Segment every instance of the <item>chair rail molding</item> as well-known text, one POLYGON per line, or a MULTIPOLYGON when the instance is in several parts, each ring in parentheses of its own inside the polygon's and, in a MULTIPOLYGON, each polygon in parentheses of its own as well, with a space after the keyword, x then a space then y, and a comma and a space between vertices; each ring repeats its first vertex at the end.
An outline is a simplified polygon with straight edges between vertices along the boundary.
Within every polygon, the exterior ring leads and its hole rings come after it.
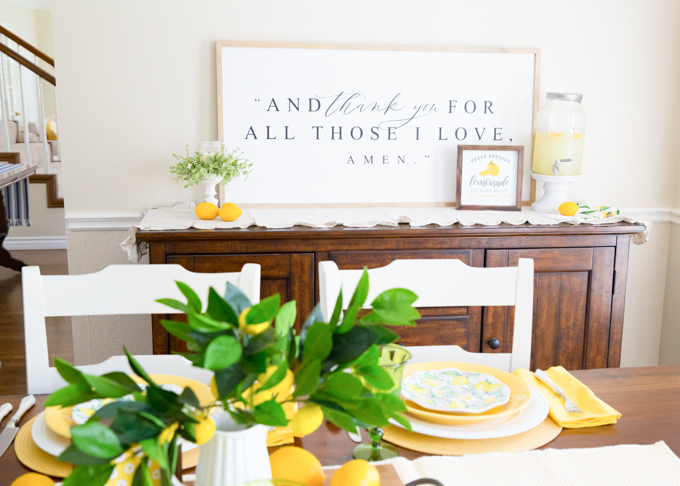
POLYGON ((65 217, 68 231, 127 231, 130 227, 139 225, 143 217, 143 212, 137 213, 90 214, 67 214, 65 217))
POLYGON ((67 249, 67 240, 66 236, 42 236, 40 237, 7 237, 4 241, 4 246, 6 250, 56 250, 67 249))
MULTIPOLYGON (((67 214, 65 217, 68 231, 120 231, 127 230, 133 226, 138 226, 144 215, 143 211, 138 213, 116 213, 100 214, 96 213, 78 214, 67 214)), ((667 222, 680 225, 680 209, 664 207, 660 208, 622 208, 620 212, 624 215, 634 217, 639 220, 662 223, 667 222)))

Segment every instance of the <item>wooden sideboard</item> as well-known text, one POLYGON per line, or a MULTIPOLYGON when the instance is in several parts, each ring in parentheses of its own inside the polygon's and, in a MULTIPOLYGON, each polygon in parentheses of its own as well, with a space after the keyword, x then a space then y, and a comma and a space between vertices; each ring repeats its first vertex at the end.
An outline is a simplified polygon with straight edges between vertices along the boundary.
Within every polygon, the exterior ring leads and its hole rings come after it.
MULTIPOLYGON (((297 300, 299 312, 297 323, 298 327, 318 300, 318 262, 334 260, 341 269, 384 266, 396 259, 457 259, 476 267, 499 267, 516 265, 519 258, 533 258, 535 270, 532 369, 561 365, 570 370, 619 367, 620 358, 630 235, 644 230, 642 226, 623 223, 610 225, 500 226, 450 227, 431 226, 412 228, 407 225, 396 227, 312 229, 302 227, 280 230, 257 228, 230 230, 144 231, 137 234, 138 240, 149 244, 150 264, 175 263, 195 272, 238 272, 244 263, 259 263, 262 269, 261 297, 279 293, 284 301, 297 300)), ((403 343, 410 345, 455 344, 473 352, 511 352, 514 312, 513 307, 420 308, 423 317, 416 328, 399 328, 403 343)), ((159 320, 169 316, 153 316, 153 353, 160 354, 183 349, 183 343, 168 335, 159 320)))

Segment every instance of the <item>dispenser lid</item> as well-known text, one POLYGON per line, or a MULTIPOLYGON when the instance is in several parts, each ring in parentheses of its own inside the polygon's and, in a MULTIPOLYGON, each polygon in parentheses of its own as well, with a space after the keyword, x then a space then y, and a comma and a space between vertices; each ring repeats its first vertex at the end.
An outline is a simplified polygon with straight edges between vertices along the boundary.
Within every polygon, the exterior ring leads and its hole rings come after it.
POLYGON ((581 102, 583 95, 578 93, 560 93, 548 92, 546 95, 546 99, 551 100, 575 101, 581 102))

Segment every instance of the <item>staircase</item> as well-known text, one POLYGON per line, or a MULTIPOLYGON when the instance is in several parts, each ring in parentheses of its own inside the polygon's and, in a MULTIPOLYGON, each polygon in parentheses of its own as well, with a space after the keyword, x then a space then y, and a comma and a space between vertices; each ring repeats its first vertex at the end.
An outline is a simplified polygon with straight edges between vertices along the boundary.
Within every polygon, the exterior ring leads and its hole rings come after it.
POLYGON ((16 153, 20 163, 37 167, 37 173, 29 178, 29 183, 46 185, 48 208, 64 208, 64 202, 59 183, 61 168, 59 142, 47 139, 42 80, 54 85, 56 98, 56 78, 37 64, 39 59, 51 66, 54 73, 54 60, 50 57, 4 27, 0 26, 0 104, 2 117, 0 121, 0 160, 17 159, 16 153), (30 106, 37 106, 38 122, 28 122, 30 106), (23 142, 17 135, 23 130, 23 142), (30 84, 36 85, 32 90, 30 84))

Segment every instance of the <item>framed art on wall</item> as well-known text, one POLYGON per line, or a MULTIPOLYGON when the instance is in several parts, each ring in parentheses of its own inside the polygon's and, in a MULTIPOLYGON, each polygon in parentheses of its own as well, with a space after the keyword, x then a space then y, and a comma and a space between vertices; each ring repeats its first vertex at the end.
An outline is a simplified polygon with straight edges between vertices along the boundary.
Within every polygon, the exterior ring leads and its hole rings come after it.
POLYGON ((522 178, 523 172, 524 146, 504 146, 482 145, 474 146, 458 145, 456 189, 456 209, 471 210, 497 210, 520 211, 522 204, 522 178))
MULTIPOLYGON (((278 207, 455 206, 457 145, 525 145, 529 162, 538 105, 540 49, 529 49, 267 43, 224 41, 216 43, 218 136, 228 149, 242 149, 254 168, 247 181, 239 180, 220 188, 221 200, 236 202, 242 207, 278 207)), ((524 187, 525 204, 530 201, 532 182, 528 173, 518 178, 524 187)))

